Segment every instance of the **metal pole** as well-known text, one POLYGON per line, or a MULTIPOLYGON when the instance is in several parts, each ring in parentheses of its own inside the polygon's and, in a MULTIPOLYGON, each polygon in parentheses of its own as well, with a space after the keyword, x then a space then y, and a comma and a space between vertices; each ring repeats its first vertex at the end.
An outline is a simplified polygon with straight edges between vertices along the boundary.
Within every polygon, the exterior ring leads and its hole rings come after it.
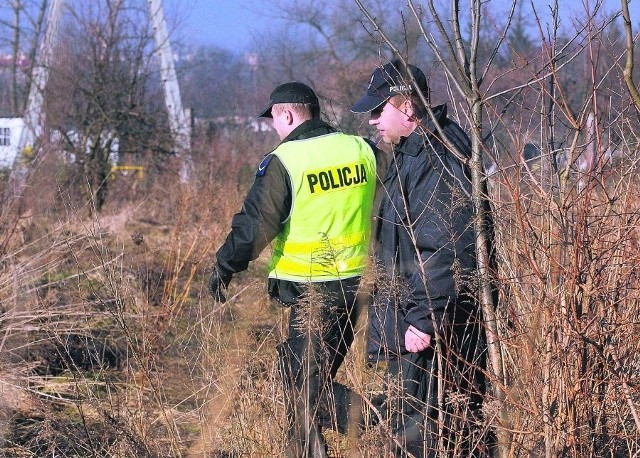
POLYGON ((9 180, 7 192, 8 199, 13 200, 19 199, 25 186, 29 166, 23 159, 24 153, 33 153, 30 163, 36 163, 37 152, 34 148, 34 144, 41 132, 44 114, 42 109, 44 98, 44 92, 48 79, 51 60, 57 40, 58 28, 64 0, 52 0, 42 40, 39 46, 32 74, 32 80, 28 96, 26 108, 23 118, 24 124, 18 144, 17 152, 9 180))
MULTIPOLYGON (((39 50, 33 71, 32 78, 27 104, 26 111, 24 116, 25 126, 22 132, 19 148, 21 151, 26 147, 32 147, 35 141, 41 133, 41 129, 43 122, 43 111, 44 91, 46 87, 48 79, 51 60, 56 43, 58 28, 64 0, 52 0, 43 38, 40 44, 39 50)), ((18 161, 19 155, 15 160, 18 161)))
POLYGON ((183 158, 183 166, 181 174, 182 181, 187 181, 190 174, 190 158, 188 154, 190 150, 190 130, 183 107, 171 49, 161 0, 146 0, 152 25, 159 58, 162 83, 165 95, 165 102, 168 113, 170 127, 174 136, 178 154, 183 158))

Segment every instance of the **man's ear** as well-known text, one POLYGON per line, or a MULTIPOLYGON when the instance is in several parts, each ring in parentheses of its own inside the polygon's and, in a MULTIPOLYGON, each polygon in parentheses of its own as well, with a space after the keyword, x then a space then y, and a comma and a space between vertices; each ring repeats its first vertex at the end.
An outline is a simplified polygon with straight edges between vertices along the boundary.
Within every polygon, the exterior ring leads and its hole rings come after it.
POLYGON ((415 112, 412 101, 410 99, 406 99, 403 103, 402 110, 406 115, 409 118, 413 120, 414 118, 415 112))
POLYGON ((287 125, 289 125, 293 124, 294 120, 294 115, 292 111, 287 109, 282 112, 285 114, 285 118, 287 125))

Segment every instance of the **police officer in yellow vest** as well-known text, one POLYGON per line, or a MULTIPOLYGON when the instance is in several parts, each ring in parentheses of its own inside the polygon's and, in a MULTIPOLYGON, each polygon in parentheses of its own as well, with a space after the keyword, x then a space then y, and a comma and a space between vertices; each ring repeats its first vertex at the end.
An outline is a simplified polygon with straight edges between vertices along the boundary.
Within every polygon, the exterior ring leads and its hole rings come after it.
POLYGON ((344 433, 349 399, 348 391, 332 381, 353 340, 355 319, 357 314, 356 294, 367 258, 371 228, 371 217, 376 179, 376 159, 373 148, 362 138, 341 133, 320 119, 320 108, 317 96, 311 88, 299 82, 291 82, 279 86, 271 93, 269 105, 259 116, 271 118, 281 142, 260 164, 241 211, 234 216, 230 233, 216 255, 216 262, 209 283, 209 289, 214 298, 224 302, 224 291, 234 273, 242 271, 269 245, 272 252, 269 267, 268 289, 270 296, 291 307, 287 340, 278 346, 288 419, 288 442, 284 455, 291 457, 326 457, 326 446, 320 428, 331 425, 344 433))

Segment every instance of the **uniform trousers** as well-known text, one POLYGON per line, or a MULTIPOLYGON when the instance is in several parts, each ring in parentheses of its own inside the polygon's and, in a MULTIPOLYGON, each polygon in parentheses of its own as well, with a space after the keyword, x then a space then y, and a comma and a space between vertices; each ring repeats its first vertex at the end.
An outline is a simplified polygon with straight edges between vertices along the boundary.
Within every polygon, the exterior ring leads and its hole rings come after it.
POLYGON ((324 438, 321 431, 322 427, 331 427, 345 434, 349 424, 350 412, 361 412, 359 407, 353 408, 353 403, 360 400, 345 387, 333 380, 354 338, 354 328, 358 313, 357 298, 359 277, 335 282, 308 284, 297 302, 291 306, 288 325, 288 338, 277 347, 287 415, 287 444, 284 456, 297 458, 312 457, 325 457, 327 452, 324 438))
POLYGON ((438 339, 433 338, 430 347, 418 353, 403 352, 388 360, 386 372, 385 396, 378 399, 379 417, 388 423, 391 442, 390 448, 396 456, 424 458, 448 456, 454 457, 487 456, 487 439, 480 424, 482 403, 485 387, 486 348, 478 320, 470 315, 461 314, 454 319, 455 324, 444 322, 438 339))

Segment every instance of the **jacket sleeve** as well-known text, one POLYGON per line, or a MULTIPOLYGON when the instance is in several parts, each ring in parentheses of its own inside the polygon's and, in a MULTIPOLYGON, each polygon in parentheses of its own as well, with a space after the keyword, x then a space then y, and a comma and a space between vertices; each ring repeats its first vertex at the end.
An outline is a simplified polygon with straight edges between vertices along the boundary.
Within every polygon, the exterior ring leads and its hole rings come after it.
POLYGON ((442 154, 443 145, 438 145, 439 154, 426 154, 419 158, 425 162, 415 168, 423 171, 407 184, 407 198, 415 243, 412 243, 416 262, 410 280, 412 299, 406 307, 405 321, 424 332, 433 333, 433 316, 437 324, 441 321, 448 306, 457 302, 461 291, 465 289, 475 270, 475 239, 473 221, 473 208, 471 198, 471 185, 463 165, 450 154, 442 154))
POLYGON ((245 199, 241 210, 233 216, 230 232, 215 256, 219 267, 230 273, 236 273, 246 270, 249 262, 255 260, 261 252, 275 237, 284 228, 284 223, 289 216, 292 200, 291 195, 291 185, 288 174, 284 166, 276 156, 271 154, 266 156, 260 165, 254 181, 245 199))

